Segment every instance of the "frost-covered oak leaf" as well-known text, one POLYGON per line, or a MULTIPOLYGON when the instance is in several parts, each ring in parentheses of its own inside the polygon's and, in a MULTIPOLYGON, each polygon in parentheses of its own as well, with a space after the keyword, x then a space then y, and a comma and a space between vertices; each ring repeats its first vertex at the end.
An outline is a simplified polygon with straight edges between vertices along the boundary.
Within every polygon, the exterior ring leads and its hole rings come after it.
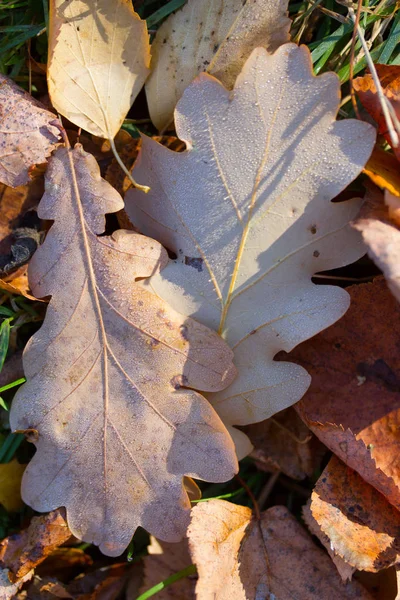
POLYGON ((46 190, 39 207, 39 217, 54 221, 43 245, 39 247, 30 264, 29 275, 32 292, 39 297, 52 296, 43 326, 28 342, 24 355, 24 369, 27 382, 17 393, 11 410, 11 425, 14 430, 37 430, 31 435, 38 450, 25 471, 22 486, 22 498, 37 511, 47 511, 65 505, 70 529, 76 537, 99 545, 104 554, 117 555, 124 550, 139 524, 164 541, 175 541, 182 536, 188 523, 190 503, 183 482, 183 475, 216 482, 231 479, 237 467, 233 444, 222 423, 208 402, 191 388, 216 391, 229 384, 235 376, 231 351, 222 339, 203 325, 184 317, 135 282, 156 272, 167 263, 167 255, 158 242, 129 231, 119 230, 111 236, 104 236, 105 214, 122 209, 123 199, 100 175, 96 160, 78 145, 72 150, 60 147, 50 160, 46 178, 46 190))
MULTIPOLYGON (((360 208, 360 200, 337 203, 329 202, 360 173, 372 150, 375 138, 374 127, 356 120, 335 121, 340 95, 340 82, 334 73, 313 77, 309 52, 306 48, 289 44, 281 46, 272 56, 260 47, 252 53, 237 80, 233 92, 229 92, 213 77, 202 74, 187 88, 174 114, 178 136, 187 143, 187 152, 177 154, 145 137, 134 175, 152 182, 150 195, 131 189, 126 196, 126 208, 130 218, 142 232, 157 239, 178 256, 162 272, 152 277, 149 284, 156 295, 171 302, 179 312, 195 318, 219 332, 233 349, 239 374, 234 383, 223 391, 207 395, 226 425, 244 425, 263 420, 299 400, 307 389, 310 379, 304 368, 288 362, 274 362, 274 356, 281 350, 289 351, 298 344, 335 322, 348 309, 349 297, 346 291, 337 287, 313 285, 311 278, 316 272, 341 266, 356 260, 365 252, 359 236, 348 225, 360 208)), ((249 451, 250 445, 243 434, 233 431, 240 456, 249 451)))

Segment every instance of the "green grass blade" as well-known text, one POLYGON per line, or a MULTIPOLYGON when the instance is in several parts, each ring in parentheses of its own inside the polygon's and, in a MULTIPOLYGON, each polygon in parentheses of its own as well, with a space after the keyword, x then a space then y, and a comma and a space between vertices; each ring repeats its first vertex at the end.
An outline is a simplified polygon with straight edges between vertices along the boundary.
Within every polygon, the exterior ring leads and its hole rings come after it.
POLYGON ((168 16, 173 12, 178 9, 186 3, 186 0, 171 0, 169 3, 162 7, 151 15, 147 20, 147 25, 149 29, 153 28, 157 24, 168 16))
POLYGON ((0 393, 22 384, 26 382, 26 381, 25 377, 24 377, 7 384, 0 388, 0 393))
POLYGON ((4 306, 1 306, 0 304, 0 316, 8 317, 12 317, 12 319, 15 315, 14 311, 4 306))
POLYGON ((168 578, 156 585, 151 588, 139 596, 136 600, 146 600, 164 589, 173 583, 197 572, 196 565, 190 565, 184 569, 174 574, 168 578))
POLYGON ((44 23, 36 26, 32 26, 29 30, 24 32, 17 36, 12 36, 12 40, 7 37, 5 43, 0 45, 0 56, 9 50, 22 44, 36 35, 44 28, 44 23))
POLYGON ((12 433, 13 438, 7 450, 4 454, 3 459, 1 462, 6 463, 10 462, 13 458, 15 454, 15 453, 21 444, 24 439, 25 435, 20 433, 16 434, 12 433))
POLYGON ((2 370, 7 353, 9 344, 10 333, 11 329, 10 323, 10 319, 5 319, 0 326, 0 371, 2 370))
POLYGON ((395 18, 389 35, 384 45, 383 49, 378 58, 376 62, 387 65, 393 52, 400 41, 400 13, 398 13, 395 18))

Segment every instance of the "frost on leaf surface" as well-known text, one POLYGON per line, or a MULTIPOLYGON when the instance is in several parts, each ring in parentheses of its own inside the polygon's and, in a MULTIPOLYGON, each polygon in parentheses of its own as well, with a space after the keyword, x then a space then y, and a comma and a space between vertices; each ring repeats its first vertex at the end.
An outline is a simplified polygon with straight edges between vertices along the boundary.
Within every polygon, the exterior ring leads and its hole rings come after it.
POLYGON ((110 236, 101 236, 105 227, 104 214, 122 209, 122 198, 108 183, 101 179, 97 162, 78 145, 72 150, 59 148, 50 160, 46 178, 46 191, 39 206, 39 217, 54 221, 44 243, 32 258, 29 273, 31 288, 36 297, 52 296, 43 326, 28 342, 24 355, 24 368, 27 382, 16 395, 11 412, 11 427, 18 430, 37 430, 36 453, 25 472, 22 485, 22 496, 37 511, 47 511, 60 506, 66 506, 69 528, 78 538, 97 544, 105 554, 118 555, 124 550, 139 524, 159 538, 169 541, 180 539, 186 529, 190 504, 182 482, 183 475, 216 482, 230 480, 237 467, 232 440, 214 410, 201 395, 187 387, 210 391, 222 389, 235 377, 231 351, 222 339, 203 325, 178 314, 164 302, 135 283, 136 279, 155 273, 167 263, 166 253, 157 242, 136 233, 120 230, 110 236))
MULTIPOLYGON (((310 280, 314 273, 353 262, 365 252, 359 237, 348 225, 359 210, 360 200, 331 204, 331 199, 359 174, 372 150, 376 133, 372 126, 355 120, 335 121, 339 103, 339 80, 334 73, 313 77, 308 49, 287 43, 271 55, 259 47, 248 59, 231 93, 210 75, 201 75, 187 88, 175 112, 176 130, 189 149, 183 153, 174 153, 146 137, 134 175, 152 181, 151 192, 145 197, 140 191, 130 190, 126 198, 126 208, 131 219, 145 235, 151 235, 177 254, 177 259, 150 280, 151 289, 160 297, 169 300, 179 312, 192 316, 218 331, 233 349, 239 377, 224 391, 207 395, 226 425, 243 425, 263 420, 299 400, 309 385, 309 376, 300 366, 285 362, 274 362, 273 357, 281 350, 287 351, 331 324, 343 315, 350 303, 347 292, 337 287, 314 285, 310 280)), ((249 451, 249 444, 241 433, 233 431, 240 456, 249 451)))

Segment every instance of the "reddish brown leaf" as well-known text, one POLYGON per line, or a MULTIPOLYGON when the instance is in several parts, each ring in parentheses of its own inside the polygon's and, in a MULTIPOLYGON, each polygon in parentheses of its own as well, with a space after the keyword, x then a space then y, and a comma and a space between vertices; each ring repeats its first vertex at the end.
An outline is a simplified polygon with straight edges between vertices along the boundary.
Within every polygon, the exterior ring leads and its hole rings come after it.
MULTIPOLYGON (((383 115, 381 103, 377 95, 377 91, 371 75, 366 75, 355 79, 353 83, 355 89, 364 107, 376 122, 378 126, 379 133, 383 134, 388 143, 392 143, 388 134, 386 122, 383 115)), ((384 94, 390 101, 398 117, 400 116, 400 66, 396 65, 392 65, 376 64, 376 69, 383 88, 384 94)), ((397 157, 400 158, 400 150, 394 147, 393 149, 397 157)))
POLYGON ((292 407, 278 413, 273 417, 262 422, 245 426, 243 430, 249 438, 254 447, 251 456, 256 460, 258 467, 269 472, 275 472, 280 471, 292 478, 300 480, 312 475, 313 471, 319 464, 325 450, 319 441, 302 421, 292 407))
POLYGON ((2 126, 2 136, 0 144, 0 181, 9 186, 15 187, 25 184, 29 181, 29 171, 32 166, 45 162, 57 143, 59 136, 59 129, 50 123, 56 120, 54 114, 46 110, 40 103, 5 76, 0 74, 0 119, 2 126))
POLYGON ((330 541, 331 549, 348 563, 357 569, 375 572, 394 564, 400 559, 400 513, 389 504, 383 496, 367 483, 352 469, 348 467, 336 457, 333 457, 319 479, 311 497, 311 514, 330 541))
POLYGON ((67 541, 71 535, 65 520, 65 514, 63 510, 55 510, 43 516, 33 518, 28 528, 16 534, 5 538, 0 544, 0 566, 10 570, 10 580, 14 582, 23 577, 32 569, 42 562, 53 550, 67 541))
POLYGON ((296 407, 300 415, 320 440, 367 481, 378 489, 395 507, 400 508, 400 463, 398 459, 400 448, 400 307, 388 290, 383 278, 378 278, 372 283, 348 287, 352 300, 350 308, 340 321, 314 338, 306 342, 293 351, 290 356, 309 370, 312 376, 310 389, 296 407))
POLYGON ((396 223, 400 220, 398 203, 399 198, 386 191, 384 198, 381 191, 374 186, 370 185, 367 191, 365 203, 357 220, 353 223, 353 227, 361 232, 364 242, 368 248, 369 255, 385 274, 389 288, 400 303, 400 231, 396 223))

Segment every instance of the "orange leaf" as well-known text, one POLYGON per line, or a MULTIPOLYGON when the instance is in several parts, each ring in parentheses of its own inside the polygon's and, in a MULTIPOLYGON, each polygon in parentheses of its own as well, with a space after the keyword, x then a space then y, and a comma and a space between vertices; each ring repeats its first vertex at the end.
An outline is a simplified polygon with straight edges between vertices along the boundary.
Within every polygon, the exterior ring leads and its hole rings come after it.
MULTIPOLYGON (((355 79, 353 83, 355 89, 364 107, 376 122, 378 126, 379 133, 383 135, 388 143, 392 143, 388 134, 386 122, 382 112, 381 102, 378 97, 376 88, 371 75, 366 75, 355 79)), ((400 116, 400 66, 396 65, 390 65, 376 64, 377 73, 381 82, 384 94, 390 101, 398 117, 400 116)), ((393 148, 395 154, 400 160, 400 148, 393 148)))
POLYGON ((333 457, 320 477, 312 494, 310 507, 312 515, 324 534, 328 536, 332 550, 352 566, 358 569, 375 572, 392 565, 398 561, 400 553, 400 513, 390 505, 380 493, 370 486, 353 470, 349 468, 336 457, 333 457))

